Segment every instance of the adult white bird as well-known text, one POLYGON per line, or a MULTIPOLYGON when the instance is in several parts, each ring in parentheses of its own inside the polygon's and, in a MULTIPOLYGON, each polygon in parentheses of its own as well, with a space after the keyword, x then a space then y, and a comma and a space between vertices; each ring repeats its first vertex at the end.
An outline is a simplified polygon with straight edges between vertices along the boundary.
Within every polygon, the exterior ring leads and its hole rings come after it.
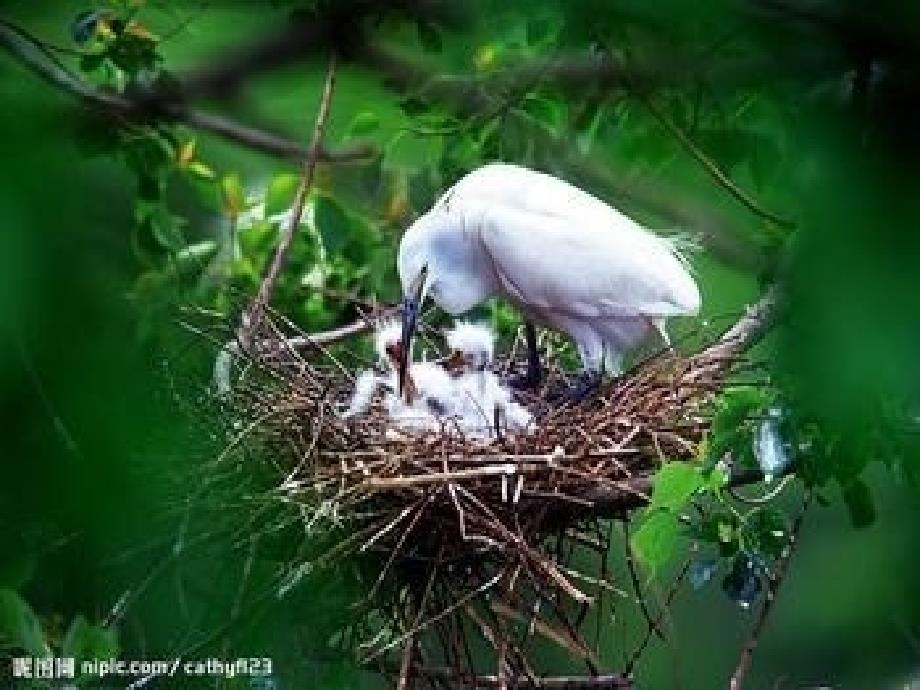
POLYGON ((550 175, 509 164, 493 163, 475 170, 461 179, 403 234, 398 255, 398 269, 403 291, 403 355, 399 370, 401 387, 420 307, 428 296, 449 314, 461 315, 492 296, 504 296, 525 314, 528 354, 527 384, 536 386, 541 376, 533 322, 567 333, 575 341, 586 373, 574 397, 581 398, 598 385, 601 371, 620 373, 623 355, 656 329, 667 342, 666 318, 698 312, 701 293, 673 241, 656 235, 592 195, 550 175))

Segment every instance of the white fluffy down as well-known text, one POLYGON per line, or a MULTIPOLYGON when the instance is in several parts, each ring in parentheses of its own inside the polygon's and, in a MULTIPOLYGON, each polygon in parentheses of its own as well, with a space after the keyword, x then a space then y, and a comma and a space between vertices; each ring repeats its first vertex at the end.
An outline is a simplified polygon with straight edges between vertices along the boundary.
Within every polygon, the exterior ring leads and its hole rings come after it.
POLYGON ((465 356, 466 366, 459 376, 453 377, 439 364, 431 362, 417 362, 410 365, 409 374, 415 386, 416 396, 411 405, 398 395, 396 365, 387 349, 400 341, 400 325, 396 321, 381 324, 375 335, 375 346, 382 375, 370 369, 359 373, 345 417, 355 417, 366 413, 379 389, 384 388, 383 403, 387 416, 397 428, 410 432, 457 431, 475 438, 487 438, 496 434, 496 420, 503 431, 512 433, 526 430, 534 421, 527 409, 512 400, 511 395, 493 372, 485 370, 493 358, 495 335, 487 326, 469 323, 458 323, 447 335, 448 345, 465 356))
POLYGON ((484 367, 493 361, 495 337, 494 332, 486 325, 467 322, 458 322, 446 335, 447 344, 452 351, 458 351, 469 357, 475 366, 484 367))

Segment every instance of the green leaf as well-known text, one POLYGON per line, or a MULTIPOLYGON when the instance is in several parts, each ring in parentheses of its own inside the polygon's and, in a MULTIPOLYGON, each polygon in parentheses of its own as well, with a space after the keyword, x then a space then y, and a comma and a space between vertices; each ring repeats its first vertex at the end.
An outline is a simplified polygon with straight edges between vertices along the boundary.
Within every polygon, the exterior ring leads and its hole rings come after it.
POLYGON ((105 57, 104 53, 86 53, 81 56, 79 63, 79 70, 85 73, 91 73, 98 69, 102 64, 105 57))
POLYGON ((40 622, 30 606, 17 592, 6 588, 0 588, 0 638, 5 638, 13 646, 35 656, 45 656, 49 651, 44 636, 40 622))
POLYGON ((171 215, 165 208, 160 207, 153 213, 149 217, 150 229, 153 236, 162 247, 174 251, 182 249, 187 243, 182 228, 184 219, 171 215))
POLYGON ((663 509, 674 511, 681 509, 695 492, 704 486, 704 480, 697 467, 685 462, 670 462, 662 466, 655 476, 649 510, 663 509))
POLYGON ((289 173, 283 173, 274 176, 269 184, 265 194, 265 217, 285 212, 291 207, 300 184, 300 179, 297 175, 289 173))
POLYGON ((723 557, 733 556, 739 550, 739 528, 735 516, 728 512, 718 512, 707 512, 698 523, 691 528, 694 538, 715 545, 723 557))
POLYGON ((221 181, 221 195, 224 212, 229 216, 234 217, 238 215, 244 209, 245 203, 245 192, 240 177, 236 174, 230 174, 223 177, 221 181))
POLYGON ((206 180, 214 179, 215 175, 214 171, 206 164, 200 161, 192 161, 185 166, 185 169, 191 174, 201 179, 206 180))
POLYGON ((352 120, 347 131, 347 135, 351 137, 359 137, 366 136, 379 128, 380 122, 379 117, 371 112, 365 111, 357 114, 352 120))
POLYGON ((317 195, 314 201, 314 220, 316 228, 322 239, 323 245, 328 253, 332 255, 337 254, 343 247, 349 239, 350 223, 348 217, 339 204, 326 195, 317 195))
POLYGON ((734 429, 748 418, 756 413, 769 403, 769 395, 761 389, 749 386, 737 386, 725 390, 717 403, 717 409, 713 424, 726 431, 734 429))
POLYGON ((747 547, 768 558, 775 559, 779 558, 788 541, 788 528, 784 516, 777 510, 770 508, 763 508, 753 512, 742 526, 747 547))
POLYGON ((528 96, 523 100, 522 109, 540 122, 552 128, 558 126, 562 119, 562 106, 558 102, 545 98, 534 96, 528 96))
POLYGON ((89 624, 82 615, 77 615, 73 620, 66 633, 62 643, 62 655, 66 657, 72 657, 78 660, 107 659, 115 657, 118 653, 119 647, 116 632, 111 629, 89 624))
POLYGON ((526 28, 527 43, 532 46, 540 43, 549 36, 550 29, 552 28, 552 21, 547 17, 538 17, 528 21, 526 28))
POLYGON ((849 512, 851 522, 855 528, 863 528, 872 525, 876 519, 876 509, 869 489, 865 482, 859 479, 855 479, 843 487, 843 498, 849 512))
POLYGON ((658 572, 668 563, 676 549, 679 537, 680 527, 676 516, 671 512, 664 510, 658 510, 649 514, 637 531, 632 535, 631 544, 633 550, 637 557, 653 574, 658 572))
POLYGON ((433 24, 420 20, 417 24, 418 34, 421 45, 427 50, 431 52, 441 52, 443 48, 443 43, 441 35, 439 31, 433 24))
POLYGON ((729 450, 734 453, 736 466, 740 467, 756 465, 753 450, 753 439, 754 429, 748 420, 760 414, 770 402, 769 394, 757 388, 748 386, 738 386, 726 390, 716 403, 710 433, 707 444, 708 454, 706 467, 711 469, 729 450))
POLYGON ((400 106, 404 113, 410 116, 415 116, 430 110, 430 105, 421 99, 416 97, 404 99, 400 104, 400 106))

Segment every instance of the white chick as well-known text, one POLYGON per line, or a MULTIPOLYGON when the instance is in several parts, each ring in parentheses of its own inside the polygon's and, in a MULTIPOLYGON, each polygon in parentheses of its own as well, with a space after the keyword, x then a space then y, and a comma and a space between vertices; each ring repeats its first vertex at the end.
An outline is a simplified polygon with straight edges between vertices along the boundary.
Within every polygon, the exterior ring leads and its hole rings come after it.
POLYGON ((412 364, 409 369, 408 383, 409 401, 405 400, 397 394, 398 368, 401 346, 401 325, 397 322, 385 322, 375 332, 375 347, 378 365, 382 373, 367 369, 358 376, 349 406, 343 416, 352 417, 366 412, 379 388, 385 389, 384 406, 388 417, 401 429, 424 431, 440 429, 446 418, 456 414, 458 396, 454 382, 443 368, 433 363, 422 362, 412 364))
POLYGON ((355 388, 350 399, 348 407, 342 415, 347 418, 358 416, 364 414, 370 406, 374 396, 382 382, 380 378, 374 370, 369 369, 361 372, 358 376, 355 383, 355 388))
POLYGON ((375 335, 375 349, 377 356, 377 365, 383 371, 382 375, 372 369, 362 371, 358 376, 348 407, 343 415, 347 418, 361 415, 367 411, 378 389, 383 386, 387 386, 389 380, 395 372, 393 362, 398 353, 397 349, 401 339, 400 325, 396 322, 385 322, 377 328, 375 335))
POLYGON ((462 372, 455 383, 461 400, 460 415, 460 425, 466 432, 476 436, 489 436, 501 432, 497 427, 503 423, 508 429, 515 431, 526 429, 532 423, 532 415, 524 407, 512 400, 510 392, 504 388, 496 375, 488 369, 494 357, 495 335, 488 326, 461 321, 445 335, 448 345, 454 353, 459 353, 463 361, 462 372))
POLYGON ((435 431, 440 429, 457 414, 458 398, 455 383, 444 368, 434 363, 428 362, 413 363, 408 371, 412 394, 411 403, 398 396, 396 368, 394 361, 393 371, 388 381, 388 392, 385 402, 389 416, 402 428, 423 431, 435 431))

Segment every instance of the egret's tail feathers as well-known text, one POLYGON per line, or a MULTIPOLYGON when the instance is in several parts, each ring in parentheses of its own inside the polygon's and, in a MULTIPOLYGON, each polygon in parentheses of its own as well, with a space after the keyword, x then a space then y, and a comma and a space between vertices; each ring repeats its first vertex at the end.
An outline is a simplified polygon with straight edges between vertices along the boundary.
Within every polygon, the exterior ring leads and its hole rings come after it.
POLYGON ((702 251, 702 244, 700 235, 684 231, 676 231, 673 234, 659 238, 665 245, 670 253, 675 257, 688 272, 694 275, 694 269, 689 259, 702 251))

